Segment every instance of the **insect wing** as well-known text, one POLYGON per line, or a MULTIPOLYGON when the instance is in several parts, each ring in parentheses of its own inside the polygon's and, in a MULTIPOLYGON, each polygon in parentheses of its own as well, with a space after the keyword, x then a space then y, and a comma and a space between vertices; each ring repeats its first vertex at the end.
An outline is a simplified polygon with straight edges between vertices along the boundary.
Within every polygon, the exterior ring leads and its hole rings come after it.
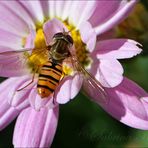
MULTIPOLYGON (((11 51, 1 52, 0 55, 0 76, 7 77, 13 76, 17 76, 24 75, 24 73, 29 72, 30 72, 31 68, 30 71, 27 66, 27 65, 29 61, 29 57, 31 57, 37 60, 37 61, 39 60, 43 62, 46 62, 49 58, 49 51, 50 47, 46 46, 48 47, 37 49, 30 49, 32 48, 23 49, 15 51, 11 51), (33 53, 33 57, 32 55, 33 53)), ((36 66, 38 66, 37 64, 36 66)))
POLYGON ((40 66, 47 62, 51 57, 50 52, 50 51, 49 47, 45 47, 45 48, 38 49, 34 49, 32 53, 33 56, 32 57, 33 60, 36 61, 36 65, 40 66))
POLYGON ((30 49, 23 49, 25 50, 17 51, 8 51, 0 53, 0 76, 6 77, 13 76, 19 76, 24 74, 24 72, 27 72, 27 68, 26 65, 27 59, 25 57, 25 53, 28 51, 30 51, 30 49))
POLYGON ((83 77, 83 86, 84 94, 87 94, 85 95, 92 97, 90 98, 96 99, 100 101, 100 103, 104 103, 107 104, 109 100, 108 99, 107 93, 103 87, 98 80, 85 69, 82 67, 78 60, 74 57, 72 57, 72 65, 75 67, 73 68, 79 72, 77 73, 80 73, 83 77))
POLYGON ((107 95, 107 94, 105 90, 101 85, 96 79, 85 76, 83 82, 83 86, 84 94, 86 94, 86 95, 91 97, 92 99, 99 100, 99 102, 104 104, 108 104, 108 100, 109 102, 107 95))
POLYGON ((14 58, 18 59, 20 56, 21 55, 22 55, 26 53, 30 54, 28 53, 32 51, 32 49, 28 48, 26 49, 22 49, 17 51, 16 49, 16 51, 12 51, 0 52, 0 63, 5 63, 5 62, 10 60, 10 62, 12 58, 14 58))

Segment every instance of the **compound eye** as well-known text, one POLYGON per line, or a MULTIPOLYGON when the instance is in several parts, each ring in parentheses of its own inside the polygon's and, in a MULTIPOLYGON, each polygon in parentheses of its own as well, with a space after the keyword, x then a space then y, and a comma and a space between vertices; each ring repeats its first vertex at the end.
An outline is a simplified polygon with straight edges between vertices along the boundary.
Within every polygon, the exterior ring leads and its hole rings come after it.
POLYGON ((72 44, 73 44, 73 40, 71 36, 70 35, 66 35, 66 37, 69 43, 70 42, 72 44))
POLYGON ((61 32, 57 33, 52 37, 54 38, 58 38, 63 37, 63 33, 61 32))

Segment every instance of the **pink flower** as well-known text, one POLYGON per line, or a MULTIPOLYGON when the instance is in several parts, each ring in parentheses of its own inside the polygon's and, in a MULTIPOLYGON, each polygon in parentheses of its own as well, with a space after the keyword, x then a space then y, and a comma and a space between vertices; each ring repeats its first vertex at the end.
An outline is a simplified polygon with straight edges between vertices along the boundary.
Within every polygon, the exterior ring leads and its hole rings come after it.
MULTIPOLYGON (((33 83, 26 88, 18 92, 17 90, 21 88, 30 82, 32 78, 32 74, 31 74, 27 64, 24 64, 27 58, 23 52, 12 52, 24 48, 42 47, 51 43, 53 35, 58 32, 65 30, 71 30, 71 36, 73 37, 74 43, 73 50, 77 52, 78 59, 86 67, 90 67, 89 71, 95 76, 107 92, 109 102, 104 104, 95 93, 96 89, 92 90, 87 84, 83 83, 83 79, 78 74, 72 75, 68 73, 72 70, 65 65, 67 76, 60 83, 54 94, 57 104, 63 104, 74 98, 80 90, 82 85, 85 91, 87 91, 92 99, 99 104, 114 117, 124 123, 130 126, 142 129, 148 129, 147 120, 146 100, 139 98, 147 96, 147 93, 138 86, 126 78, 122 78, 123 70, 121 65, 117 59, 130 58, 140 53, 141 49, 136 45, 140 45, 138 43, 132 40, 124 39, 116 39, 100 41, 96 41, 96 36, 97 36, 109 30, 126 17, 136 2, 137 1, 112 1, 109 3, 106 1, 44 1, 16 1, 10 2, 2 1, 0 4, 0 17, 1 21, 0 26, 0 51, 3 52, 9 51, 9 55, 0 54, 0 75, 4 77, 12 77, 2 83, 0 87, 1 94, 0 103, 1 101, 0 116, 0 129, 2 129, 8 125, 15 117, 19 115, 15 128, 13 141, 14 147, 48 147, 52 142, 56 129, 58 117, 58 105, 53 104, 53 98, 51 96, 43 100, 37 93, 35 88, 38 79, 36 77, 33 83), (140 107, 140 112, 136 109, 140 107)), ((42 58, 42 54, 37 56, 42 58)), ((37 64, 34 60, 32 64, 37 64)))

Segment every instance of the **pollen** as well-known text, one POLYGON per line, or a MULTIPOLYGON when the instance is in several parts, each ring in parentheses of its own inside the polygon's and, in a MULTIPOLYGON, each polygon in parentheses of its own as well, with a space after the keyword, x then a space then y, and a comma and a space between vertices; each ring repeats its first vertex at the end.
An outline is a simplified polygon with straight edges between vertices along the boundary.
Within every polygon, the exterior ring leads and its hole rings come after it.
POLYGON ((89 51, 86 44, 82 41, 81 36, 79 30, 78 31, 74 25, 71 25, 67 22, 69 21, 64 21, 64 23, 70 32, 71 35, 74 41, 74 45, 76 52, 75 50, 76 57, 77 55, 77 58, 84 68, 88 68, 90 67, 92 63, 92 59, 91 58, 89 55, 89 51))
POLYGON ((22 44, 21 42, 23 48, 24 46, 25 48, 26 43, 26 39, 27 41, 26 37, 23 37, 22 40, 22 44))
POLYGON ((73 68, 69 65, 65 63, 63 63, 63 67, 62 65, 64 75, 73 75, 74 73, 73 68))
POLYGON ((36 32, 36 38, 35 36, 34 43, 35 47, 32 52, 30 56, 26 56, 29 62, 28 61, 28 66, 31 70, 32 69, 33 74, 34 72, 38 73, 40 71, 38 71, 40 66, 44 64, 46 61, 47 63, 48 58, 47 51, 45 47, 46 47, 45 37, 44 36, 43 29, 39 28, 38 28, 36 32))
MULTIPOLYGON (((46 48, 45 47, 47 46, 45 40, 45 36, 43 30, 43 25, 39 24, 36 28, 36 35, 34 41, 35 48, 33 50, 30 56, 28 55, 26 56, 29 62, 28 63, 29 68, 31 68, 33 73, 35 72, 38 73, 40 72, 36 70, 36 69, 45 63, 49 58, 48 52, 46 48)), ((72 36, 74 43, 75 50, 74 52, 77 57, 77 58, 81 64, 84 68, 88 68, 91 67, 92 61, 91 57, 89 55, 89 51, 86 44, 82 41, 81 35, 79 31, 75 26, 68 23, 68 21, 63 21, 61 20, 65 25, 70 32, 71 37, 72 36)), ((74 70, 72 66, 69 66, 69 64, 63 64, 63 71, 64 75, 72 75, 74 74, 74 70)), ((24 46, 26 42, 26 38, 22 39, 22 43, 24 46)))
POLYGON ((43 31, 43 29, 39 28, 36 33, 36 36, 34 41, 35 47, 36 48, 42 48, 46 46, 45 39, 43 31))

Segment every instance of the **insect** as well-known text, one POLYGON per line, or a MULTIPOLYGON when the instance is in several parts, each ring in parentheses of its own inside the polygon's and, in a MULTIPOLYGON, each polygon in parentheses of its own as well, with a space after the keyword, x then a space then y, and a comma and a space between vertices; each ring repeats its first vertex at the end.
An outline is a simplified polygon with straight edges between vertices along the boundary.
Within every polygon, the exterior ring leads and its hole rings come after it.
MULTIPOLYGON (((64 32, 59 32, 54 35, 53 38, 53 42, 50 46, 49 44, 45 49, 40 49, 38 50, 34 49, 31 55, 28 56, 28 60, 31 64, 32 61, 38 61, 38 63, 34 71, 35 71, 32 80, 29 84, 22 88, 17 91, 21 91, 22 90, 31 84, 34 80, 34 76, 37 70, 39 74, 38 76, 37 89, 38 94, 42 97, 40 98, 46 98, 54 93, 59 84, 59 83, 63 78, 64 73, 63 72, 62 66, 63 62, 65 59, 69 58, 74 70, 80 75, 83 77, 85 83, 88 85, 89 91, 93 92, 95 89, 96 95, 97 96, 103 99, 101 100, 107 100, 106 93, 106 92, 98 80, 96 80, 87 70, 86 71, 78 60, 76 56, 71 53, 70 49, 73 44, 73 40, 71 36, 67 32, 63 31, 64 32)), ((19 51, 11 51, 0 53, 0 62, 2 58, 19 56, 22 52, 27 52, 27 49, 19 51)), ((89 94, 87 95, 89 95, 93 97, 93 95, 89 94)), ((5 66, 8 67, 8 66, 9 65, 5 66)))
POLYGON ((69 49, 71 45, 72 47, 73 41, 73 40, 70 35, 69 35, 65 32, 63 33, 61 32, 54 34, 53 39, 54 43, 51 45, 49 53, 49 59, 41 68, 40 75, 39 73, 39 78, 37 86, 37 89, 39 94, 42 98, 47 97, 54 92, 57 87, 59 83, 62 78, 63 73, 62 68, 62 64, 63 60, 69 57, 70 56, 70 52, 69 49))

